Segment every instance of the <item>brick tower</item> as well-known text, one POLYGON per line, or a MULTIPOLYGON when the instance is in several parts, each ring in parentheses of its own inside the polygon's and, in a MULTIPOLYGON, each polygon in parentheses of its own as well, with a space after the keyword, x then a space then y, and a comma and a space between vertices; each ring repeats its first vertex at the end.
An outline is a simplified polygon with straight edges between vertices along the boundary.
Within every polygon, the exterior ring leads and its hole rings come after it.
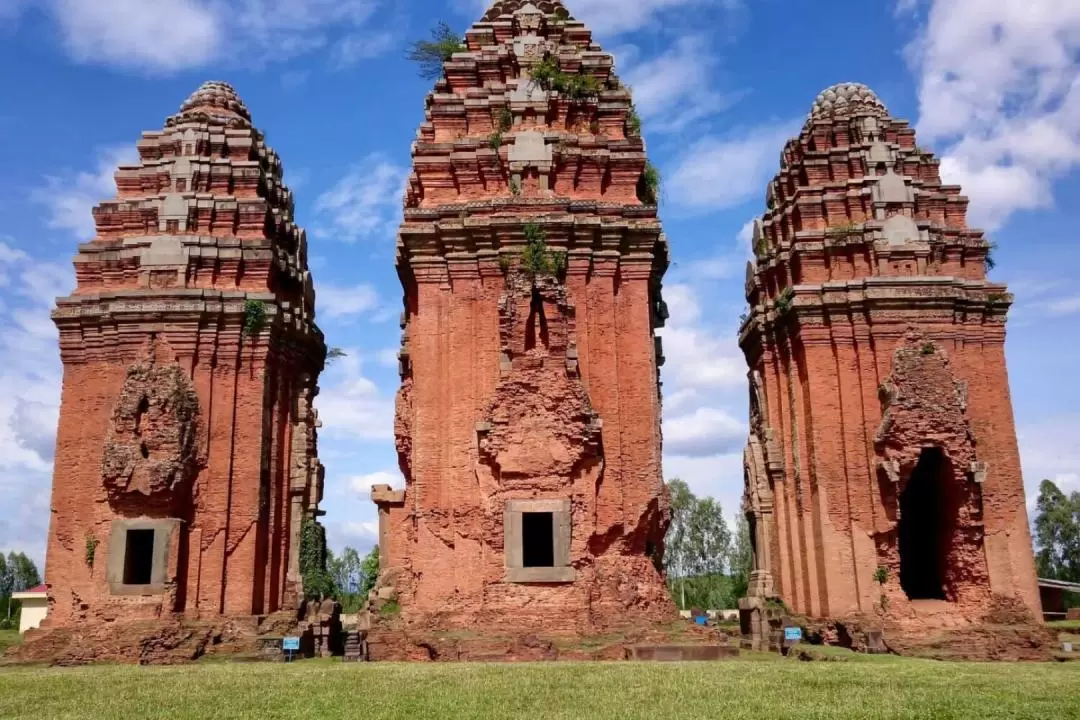
POLYGON ((750 608, 775 595, 797 611, 819 618, 874 613, 900 622, 927 623, 938 614, 976 619, 1003 597, 1039 615, 1039 602, 1004 352, 1006 316, 1012 300, 1004 286, 987 281, 990 247, 982 232, 966 226, 967 201, 959 187, 941 184, 938 160, 916 145, 914 129, 893 117, 873 92, 860 84, 831 87, 819 96, 800 135, 783 148, 780 171, 766 192, 767 211, 753 232, 757 261, 748 265, 745 292, 751 309, 739 335, 750 370, 751 437, 745 454, 746 509, 753 531, 755 553, 750 608))
POLYGON ((589 30, 556 1, 502 0, 466 33, 467 49, 454 54, 427 100, 426 119, 416 136, 396 266, 404 289, 403 338, 395 431, 404 491, 376 486, 383 571, 377 596, 398 599, 405 620, 437 617, 447 625, 577 630, 670 617, 674 610, 657 567, 670 514, 662 478, 658 369, 663 360, 655 333, 666 313, 659 290, 669 260, 631 96, 613 74, 613 59, 594 44, 589 30))
POLYGON ((59 300, 53 318, 59 330, 64 376, 54 475, 47 566, 53 624, 66 625, 96 619, 154 618, 178 611, 192 617, 263 614, 296 607, 301 588, 297 540, 302 524, 321 515, 322 469, 316 456, 316 416, 311 406, 326 347, 314 320, 314 294, 304 232, 293 223, 293 196, 282 181, 281 162, 252 123, 247 108, 229 85, 210 81, 198 89, 160 131, 144 133, 138 144, 139 163, 116 171, 117 198, 95 208, 96 238, 78 248, 75 294, 59 300))

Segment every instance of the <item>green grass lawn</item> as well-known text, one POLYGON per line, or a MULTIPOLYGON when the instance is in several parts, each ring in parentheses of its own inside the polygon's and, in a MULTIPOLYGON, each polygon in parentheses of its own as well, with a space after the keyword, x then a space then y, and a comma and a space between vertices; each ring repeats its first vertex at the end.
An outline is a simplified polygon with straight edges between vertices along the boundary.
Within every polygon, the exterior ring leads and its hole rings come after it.
POLYGON ((838 718, 1013 719, 1080 718, 1080 664, 950 664, 892 658, 868 658, 864 661, 803 663, 791 660, 751 660, 701 664, 569 663, 489 665, 481 664, 347 664, 315 660, 293 664, 203 664, 174 668, 107 666, 70 669, 0 669, 0 719, 106 718, 120 720, 247 718, 271 719, 386 718, 470 718, 579 719, 745 718, 755 720, 838 718))
POLYGON ((21 636, 17 630, 0 630, 0 654, 8 648, 18 644, 21 642, 21 636))

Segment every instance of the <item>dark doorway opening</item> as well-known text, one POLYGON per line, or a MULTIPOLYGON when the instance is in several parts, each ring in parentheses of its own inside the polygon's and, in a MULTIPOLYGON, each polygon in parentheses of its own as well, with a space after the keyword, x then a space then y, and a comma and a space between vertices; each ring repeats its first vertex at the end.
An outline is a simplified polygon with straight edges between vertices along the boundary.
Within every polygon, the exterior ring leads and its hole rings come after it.
POLYGON ((124 560, 124 577, 123 581, 125 585, 150 585, 152 580, 155 530, 128 530, 126 534, 126 544, 124 560))
POLYGON ((549 336, 543 301, 539 293, 534 289, 531 301, 530 314, 526 324, 526 342, 525 349, 527 351, 537 348, 538 338, 540 346, 548 348, 549 336))
POLYGON ((944 469, 946 461, 940 448, 924 448, 900 499, 900 520, 898 534, 900 561, 900 579, 902 588, 911 600, 945 600, 944 577, 946 550, 944 541, 945 505, 944 469))
POLYGON ((554 536, 553 513, 549 512, 522 513, 522 523, 523 567, 554 567, 554 536))

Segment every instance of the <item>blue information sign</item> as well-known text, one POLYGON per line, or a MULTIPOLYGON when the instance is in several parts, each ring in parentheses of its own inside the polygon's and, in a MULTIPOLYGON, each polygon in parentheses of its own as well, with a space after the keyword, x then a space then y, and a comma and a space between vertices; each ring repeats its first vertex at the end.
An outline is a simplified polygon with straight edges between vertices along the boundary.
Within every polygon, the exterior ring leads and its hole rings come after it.
POLYGON ((298 652, 300 649, 300 637, 285 637, 282 642, 282 647, 285 652, 298 652))
POLYGON ((784 629, 784 640, 790 642, 798 642, 802 640, 802 629, 798 627, 789 627, 784 629))

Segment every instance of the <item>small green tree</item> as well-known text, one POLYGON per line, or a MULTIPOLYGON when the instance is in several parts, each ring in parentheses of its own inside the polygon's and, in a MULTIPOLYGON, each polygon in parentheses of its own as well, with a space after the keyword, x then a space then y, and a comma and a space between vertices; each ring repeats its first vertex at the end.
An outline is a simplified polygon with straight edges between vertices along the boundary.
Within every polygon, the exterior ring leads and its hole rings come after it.
POLYGON ((659 202, 661 190, 661 176, 658 169, 648 161, 638 182, 637 191, 638 198, 644 203, 651 205, 655 205, 659 202))
POLYGON ((731 558, 732 593, 735 600, 745 597, 748 591, 750 577, 753 565, 752 550, 752 544, 750 534, 750 524, 745 516, 740 515, 737 526, 734 546, 732 551, 731 558))
POLYGON ((456 34, 446 22, 440 21, 431 32, 431 40, 422 40, 413 42, 407 58, 420 66, 419 74, 422 78, 432 80, 441 77, 445 62, 451 59, 454 54, 468 49, 460 35, 456 34))
POLYGON ((555 276, 561 278, 566 271, 566 252, 551 251, 546 244, 546 235, 540 226, 531 223, 525 225, 524 230, 526 245, 522 252, 519 266, 520 270, 533 280, 541 276, 555 276))
POLYGON ((1037 504, 1037 512, 1034 524, 1035 528, 1036 563, 1040 577, 1071 582, 1080 582, 1080 492, 1074 492, 1067 496, 1055 483, 1045 479, 1041 484, 1037 504))
POLYGON ((335 556, 331 551, 327 550, 327 568, 334 591, 335 598, 341 603, 343 612, 350 614, 356 613, 365 607, 367 598, 361 591, 364 579, 361 559, 357 551, 351 547, 346 547, 340 556, 335 556))
POLYGON ((299 560, 305 597, 310 600, 320 600, 334 595, 334 585, 327 567, 328 553, 326 545, 325 529, 315 520, 309 517, 304 520, 301 530, 299 560))
POLYGON ((380 548, 376 544, 361 563, 362 582, 360 588, 361 595, 366 598, 377 582, 380 571, 380 548))

